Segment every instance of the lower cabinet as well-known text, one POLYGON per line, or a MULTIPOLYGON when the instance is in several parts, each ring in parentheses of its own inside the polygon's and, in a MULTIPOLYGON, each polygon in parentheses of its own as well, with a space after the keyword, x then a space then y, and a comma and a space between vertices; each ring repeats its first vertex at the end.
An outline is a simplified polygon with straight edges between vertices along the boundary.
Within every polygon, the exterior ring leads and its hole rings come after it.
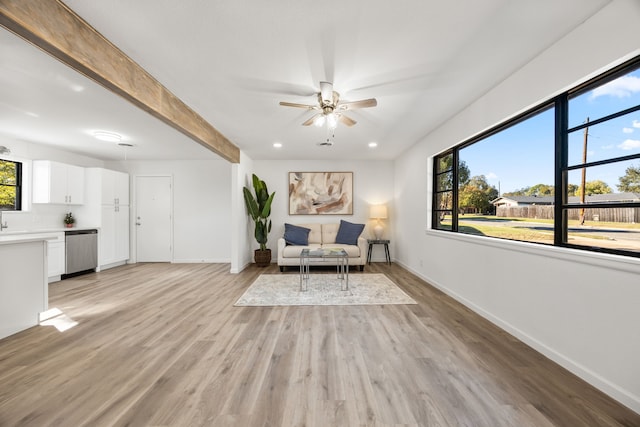
POLYGON ((48 266, 47 273, 49 283, 60 280, 60 276, 65 273, 65 237, 64 233, 55 233, 55 239, 47 240, 48 258, 48 266))
POLYGON ((99 263, 101 267, 107 267, 112 264, 121 263, 129 259, 129 206, 125 205, 102 205, 102 220, 100 234, 100 250, 99 263))

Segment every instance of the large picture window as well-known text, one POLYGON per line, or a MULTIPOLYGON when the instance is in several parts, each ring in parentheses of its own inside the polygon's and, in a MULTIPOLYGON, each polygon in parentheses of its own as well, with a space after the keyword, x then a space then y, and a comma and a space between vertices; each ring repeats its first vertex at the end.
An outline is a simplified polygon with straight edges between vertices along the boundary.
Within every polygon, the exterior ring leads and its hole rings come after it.
POLYGON ((436 156, 434 160, 432 228, 441 230, 635 256, 640 256, 640 57, 631 62, 559 96, 555 99, 436 156))
POLYGON ((18 162, 9 161, 0 159, 0 210, 7 211, 14 211, 21 210, 21 186, 22 164, 18 162))

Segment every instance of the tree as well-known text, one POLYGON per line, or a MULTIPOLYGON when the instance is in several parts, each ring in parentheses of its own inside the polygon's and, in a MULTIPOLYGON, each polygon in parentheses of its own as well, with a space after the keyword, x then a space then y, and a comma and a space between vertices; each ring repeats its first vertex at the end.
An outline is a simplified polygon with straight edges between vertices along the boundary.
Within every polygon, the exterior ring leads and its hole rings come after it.
MULTIPOLYGON (((436 166, 438 171, 451 171, 446 173, 441 174, 438 179, 438 189, 443 190, 451 190, 440 194, 439 209, 444 211, 445 210, 451 209, 453 189, 453 172, 452 168, 453 158, 452 154, 439 158, 439 164, 436 166)), ((466 184, 469 180, 470 172, 468 167, 464 161, 458 161, 458 176, 459 188, 462 188, 462 183, 466 184)), ((445 212, 441 214, 444 219, 445 212)))
POLYGON ((488 212, 491 208, 491 201, 498 197, 498 191, 494 186, 489 185, 484 175, 473 176, 464 187, 460 190, 458 202, 459 204, 459 208, 473 208, 477 211, 482 212, 488 212))
POLYGON ((5 210, 11 210, 15 209, 16 199, 16 189, 15 185, 17 181, 16 174, 16 168, 15 163, 7 161, 0 160, 0 209, 5 210))
POLYGON ((470 177, 470 171, 468 167, 464 161, 460 160, 459 162, 458 169, 458 180, 459 186, 463 186, 468 184, 470 177))
POLYGON ((567 196, 575 196, 579 195, 580 186, 576 184, 568 184, 567 187, 567 196))
POLYGON ((620 192, 629 192, 640 193, 640 165, 638 166, 629 166, 625 171, 625 175, 619 178, 619 183, 617 187, 620 192))
POLYGON ((536 184, 535 186, 529 187, 525 193, 525 195, 530 196, 535 196, 539 197, 546 196, 553 196, 555 192, 555 188, 553 185, 541 184, 536 184))
POLYGON ((587 195, 596 194, 608 194, 613 192, 609 185, 604 182, 600 180, 592 180, 594 181, 589 181, 585 183, 586 193, 587 195))
POLYGON ((524 187, 520 189, 511 192, 507 192, 503 193, 503 196, 539 196, 537 197, 546 196, 553 196, 555 192, 555 188, 553 185, 549 185, 540 183, 533 186, 524 187))

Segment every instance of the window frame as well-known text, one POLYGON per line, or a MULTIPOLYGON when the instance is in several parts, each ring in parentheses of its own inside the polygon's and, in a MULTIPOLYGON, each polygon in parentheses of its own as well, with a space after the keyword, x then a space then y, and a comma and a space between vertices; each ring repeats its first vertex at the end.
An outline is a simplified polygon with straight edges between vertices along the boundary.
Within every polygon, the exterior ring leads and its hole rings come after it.
MULTIPOLYGON (((586 204, 568 203, 568 175, 570 171, 597 166, 640 159, 640 153, 571 165, 568 164, 569 150, 569 134, 640 110, 640 105, 614 112, 587 123, 569 127, 569 108, 570 100, 607 83, 632 71, 640 69, 640 56, 633 59, 548 100, 542 102, 530 109, 450 148, 433 156, 433 187, 433 199, 431 229, 441 231, 459 233, 457 203, 459 195, 458 180, 458 170, 459 152, 466 147, 482 141, 495 134, 500 132, 550 108, 555 108, 554 131, 554 222, 553 227, 554 233, 553 246, 576 249, 585 251, 607 253, 640 258, 640 252, 574 244, 569 242, 568 211, 594 205, 600 208, 640 208, 640 202, 631 202, 586 204), (439 160, 448 155, 453 155, 453 180, 452 223, 450 228, 439 227, 437 215, 441 212, 437 205, 438 166, 439 160)), ((543 246, 552 246, 544 243, 514 240, 490 236, 481 236, 485 238, 522 242, 543 246)))
POLYGON ((16 181, 15 185, 7 184, 0 182, 0 187, 15 187, 16 195, 15 205, 15 209, 11 210, 7 210, 0 208, 3 212, 13 212, 22 211, 23 179, 23 166, 22 162, 6 159, 0 158, 0 161, 8 163, 14 163, 16 170, 16 181))

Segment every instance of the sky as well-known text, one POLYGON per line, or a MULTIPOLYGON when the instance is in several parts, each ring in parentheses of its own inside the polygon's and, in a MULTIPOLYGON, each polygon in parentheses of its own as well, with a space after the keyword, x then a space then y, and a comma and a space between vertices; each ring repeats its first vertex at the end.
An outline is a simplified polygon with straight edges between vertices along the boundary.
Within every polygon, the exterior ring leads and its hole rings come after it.
MULTIPOLYGON (((460 159, 466 162, 472 176, 485 175, 489 184, 499 189, 501 194, 542 183, 552 185, 554 181, 554 136, 553 132, 554 110, 547 110, 527 120, 460 151, 460 159)), ((569 105, 569 128, 573 127, 602 117, 640 104, 640 68, 617 79, 570 100, 569 105)), ((588 128, 587 139, 587 162, 595 161, 640 153, 640 110, 630 114, 588 128)), ((640 159, 587 169, 586 181, 603 180, 616 192, 619 177, 624 175, 626 168, 632 165, 640 167, 640 159)), ((585 134, 583 129, 569 134, 569 165, 582 163, 585 134)), ((581 178, 581 169, 569 173, 569 183, 579 185, 581 178)))

